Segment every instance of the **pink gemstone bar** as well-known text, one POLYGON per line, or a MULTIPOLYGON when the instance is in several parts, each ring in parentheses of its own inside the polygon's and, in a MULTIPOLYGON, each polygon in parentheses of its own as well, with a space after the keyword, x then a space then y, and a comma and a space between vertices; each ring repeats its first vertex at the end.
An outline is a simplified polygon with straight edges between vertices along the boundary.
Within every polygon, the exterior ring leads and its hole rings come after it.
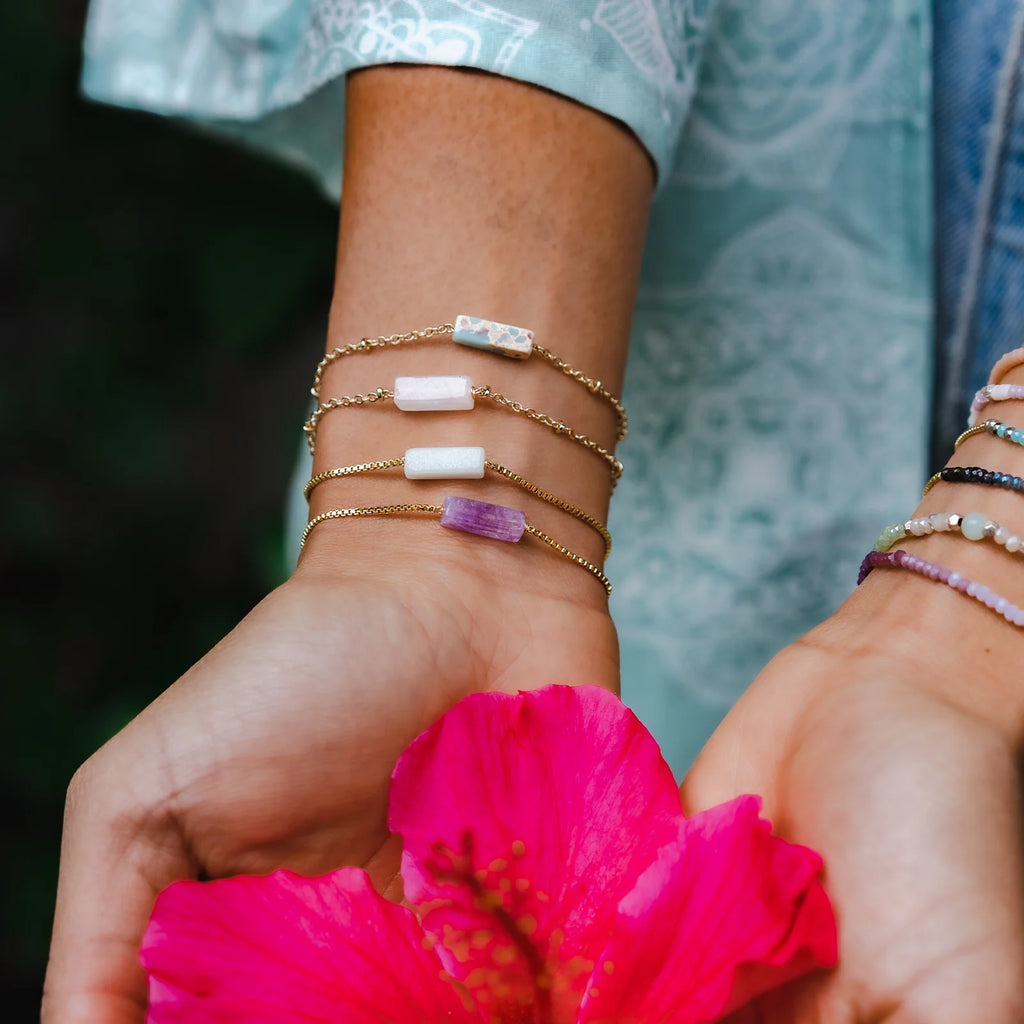
POLYGON ((512 358, 523 360, 530 356, 533 348, 534 332, 527 329, 462 314, 456 317, 452 338, 457 343, 487 350, 512 358))
POLYGON ((499 505, 457 496, 446 496, 443 502, 440 524, 445 527, 512 543, 519 541, 525 532, 525 515, 523 511, 499 505))

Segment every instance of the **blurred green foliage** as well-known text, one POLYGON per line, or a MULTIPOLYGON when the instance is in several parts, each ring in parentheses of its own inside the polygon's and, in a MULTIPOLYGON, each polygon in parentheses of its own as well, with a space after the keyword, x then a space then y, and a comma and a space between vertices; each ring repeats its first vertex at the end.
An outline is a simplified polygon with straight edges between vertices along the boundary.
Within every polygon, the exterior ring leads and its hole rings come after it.
POLYGON ((0 6, 0 113, 4 142, 0 149, 0 449, 4 474, 0 519, 2 710, 0 714, 0 780, 4 813, 0 859, 0 981, 9 1020, 35 1020, 52 914, 64 790, 74 768, 222 636, 285 573, 281 521, 286 485, 299 447, 310 372, 320 354, 330 290, 336 211, 291 172, 157 118, 93 106, 78 98, 79 49, 85 2, 13 0, 0 6))

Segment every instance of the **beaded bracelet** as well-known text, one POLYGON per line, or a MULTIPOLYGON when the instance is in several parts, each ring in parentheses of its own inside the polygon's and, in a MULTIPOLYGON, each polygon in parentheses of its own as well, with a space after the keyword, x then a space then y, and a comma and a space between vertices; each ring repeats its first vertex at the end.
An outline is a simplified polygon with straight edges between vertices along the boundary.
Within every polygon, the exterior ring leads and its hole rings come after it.
POLYGON ((977 391, 972 401, 968 422, 968 426, 974 426, 978 423, 981 411, 991 402, 995 402, 1024 399, 1024 385, 993 384, 989 383, 977 391))
POLYGON ((442 505, 412 503, 365 507, 332 509, 319 514, 307 523, 300 542, 300 552, 313 529, 322 522, 335 519, 369 516, 387 516, 407 514, 421 514, 439 517, 441 526, 515 544, 527 534, 545 543, 566 559, 586 570, 600 582, 609 596, 613 587, 600 568, 557 542, 547 534, 527 522, 521 510, 457 496, 446 496, 442 505))
POLYGON ((469 376, 397 377, 393 390, 380 387, 369 393, 334 398, 320 404, 303 427, 310 453, 315 453, 315 439, 319 421, 326 413, 335 409, 372 404, 393 400, 400 410, 410 412, 422 412, 468 410, 474 408, 474 399, 483 399, 549 428, 555 433, 566 437, 595 453, 608 464, 614 485, 622 475, 622 464, 612 453, 587 436, 564 423, 493 390, 489 385, 474 386, 469 376))
POLYGON ((938 532, 957 530, 968 540, 975 541, 989 539, 1002 546, 1010 553, 1018 553, 1024 546, 1024 539, 987 517, 984 513, 974 512, 963 515, 956 513, 941 512, 914 518, 887 527, 883 529, 873 549, 878 552, 886 552, 897 542, 909 536, 919 537, 938 532))
POLYGON ((627 436, 628 423, 625 409, 618 398, 605 388, 600 381, 588 376, 534 341, 534 331, 476 317, 459 314, 453 323, 446 323, 423 330, 365 339, 336 348, 326 354, 317 367, 311 393, 319 403, 323 375, 327 367, 339 358, 380 348, 433 339, 450 335, 453 342, 524 361, 534 352, 568 377, 580 383, 591 393, 604 400, 613 408, 618 422, 617 440, 623 440, 627 436))
POLYGON ((596 531, 603 539, 606 559, 612 549, 612 538, 606 526, 598 520, 571 503, 552 494, 529 481, 514 471, 486 458, 483 447, 408 448, 404 456, 327 470, 313 476, 305 485, 304 494, 307 502, 315 487, 327 480, 404 466, 406 478, 424 480, 481 479, 486 469, 502 475, 528 492, 585 523, 596 531))
POLYGON ((988 419, 982 423, 971 427, 963 432, 954 443, 954 451, 959 449, 960 445, 971 437, 986 432, 1001 439, 1017 445, 1024 446, 1024 430, 994 419, 988 419))
POLYGON ((969 483, 1002 488, 1024 494, 1024 478, 1001 472, 989 470, 979 467, 971 466, 967 467, 946 467, 934 474, 927 482, 923 490, 923 497, 940 481, 950 483, 969 483))
POLYGON ((858 578, 859 586, 875 568, 902 568, 943 583, 990 608, 1011 624, 1019 627, 1024 626, 1024 609, 997 595, 988 587, 974 582, 961 574, 930 562, 901 549, 889 552, 871 551, 863 560, 858 578))

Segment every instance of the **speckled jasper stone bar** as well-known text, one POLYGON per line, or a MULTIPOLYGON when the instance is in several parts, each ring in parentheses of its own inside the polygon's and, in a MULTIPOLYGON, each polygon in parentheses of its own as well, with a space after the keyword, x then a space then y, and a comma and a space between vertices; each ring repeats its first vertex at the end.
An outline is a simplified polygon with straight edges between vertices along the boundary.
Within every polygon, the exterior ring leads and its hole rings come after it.
POLYGON ((525 532, 525 513, 521 510, 481 501, 457 496, 446 496, 443 502, 440 524, 445 527, 512 543, 519 541, 525 532))
POLYGON ((455 342, 465 345, 495 352, 511 358, 523 360, 531 355, 533 348, 534 332, 530 330, 463 314, 459 314, 456 318, 452 337, 455 342))

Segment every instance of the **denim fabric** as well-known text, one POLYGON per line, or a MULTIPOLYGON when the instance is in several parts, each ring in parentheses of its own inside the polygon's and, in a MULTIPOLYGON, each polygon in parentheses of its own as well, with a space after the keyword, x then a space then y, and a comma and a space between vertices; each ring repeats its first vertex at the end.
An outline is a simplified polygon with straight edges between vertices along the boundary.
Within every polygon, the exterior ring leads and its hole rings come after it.
POLYGON ((1024 343, 1024 97, 1021 92, 1021 55, 1024 38, 1024 4, 1016 0, 934 0, 934 69, 936 200, 936 258, 937 398, 933 434, 933 463, 944 464, 952 441, 964 427, 971 396, 984 382, 991 366, 1001 354, 1024 343))

